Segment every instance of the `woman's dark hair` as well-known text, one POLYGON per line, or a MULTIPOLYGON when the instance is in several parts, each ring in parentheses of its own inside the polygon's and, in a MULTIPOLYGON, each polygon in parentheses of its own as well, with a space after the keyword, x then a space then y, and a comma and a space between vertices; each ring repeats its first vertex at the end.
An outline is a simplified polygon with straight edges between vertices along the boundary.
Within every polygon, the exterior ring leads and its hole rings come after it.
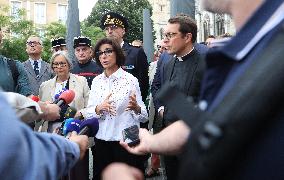
POLYGON ((96 44, 94 48, 95 55, 95 59, 98 65, 102 67, 102 66, 99 59, 99 54, 98 56, 99 49, 102 45, 107 44, 111 45, 113 49, 113 50, 116 54, 116 63, 120 68, 125 62, 125 56, 121 47, 117 41, 115 39, 111 38, 101 38, 96 44))

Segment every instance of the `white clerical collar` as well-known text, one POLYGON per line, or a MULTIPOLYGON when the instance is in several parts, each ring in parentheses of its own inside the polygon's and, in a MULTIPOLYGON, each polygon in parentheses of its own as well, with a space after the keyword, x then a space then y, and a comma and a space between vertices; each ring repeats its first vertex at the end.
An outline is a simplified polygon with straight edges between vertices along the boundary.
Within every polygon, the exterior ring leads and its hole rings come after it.
POLYGON ((194 46, 188 53, 180 57, 177 57, 175 54, 175 56, 178 60, 178 61, 182 62, 180 61, 184 61, 183 58, 184 57, 191 53, 194 49, 194 46))

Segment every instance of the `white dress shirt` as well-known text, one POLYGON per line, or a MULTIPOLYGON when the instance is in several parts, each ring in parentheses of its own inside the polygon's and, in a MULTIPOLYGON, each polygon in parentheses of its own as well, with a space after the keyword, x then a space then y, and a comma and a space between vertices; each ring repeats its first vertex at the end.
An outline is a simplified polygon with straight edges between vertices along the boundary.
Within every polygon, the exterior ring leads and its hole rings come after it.
POLYGON ((87 108, 80 111, 85 118, 95 117, 99 119, 99 130, 96 136, 96 138, 107 141, 120 141, 122 138, 122 130, 129 127, 133 125, 140 125, 140 122, 146 122, 148 117, 145 105, 142 100, 141 94, 138 81, 134 76, 120 68, 114 73, 107 78, 104 72, 93 79, 90 94, 87 108), (112 105, 114 105, 116 110, 116 115, 114 116, 105 111, 99 115, 95 113, 96 106, 102 103, 111 92, 110 100, 113 100, 112 105), (132 110, 125 110, 129 102, 129 98, 132 93, 136 93, 136 99, 137 103, 141 108, 141 113, 137 114, 132 110))
POLYGON ((40 74, 41 66, 42 59, 36 60, 29 59, 30 62, 34 70, 34 62, 37 61, 38 63, 38 64, 39 70, 38 68, 40 74))

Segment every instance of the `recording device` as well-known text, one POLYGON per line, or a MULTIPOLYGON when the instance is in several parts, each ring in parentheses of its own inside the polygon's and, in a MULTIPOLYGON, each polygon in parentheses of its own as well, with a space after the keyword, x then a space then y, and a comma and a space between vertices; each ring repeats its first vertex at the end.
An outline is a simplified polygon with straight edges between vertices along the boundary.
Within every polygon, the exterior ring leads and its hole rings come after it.
POLYGON ((59 100, 60 95, 64 92, 68 90, 66 88, 62 88, 62 90, 56 94, 55 94, 54 98, 55 100, 59 100))
POLYGON ((76 108, 72 107, 68 107, 64 115, 64 120, 61 125, 60 130, 59 128, 58 134, 63 136, 64 135, 63 131, 64 125, 67 119, 74 118, 75 115, 77 111, 76 108))
POLYGON ((71 107, 68 107, 64 115, 64 119, 74 118, 74 117, 77 112, 76 108, 69 106, 71 107))
POLYGON ((123 137, 123 141, 127 143, 130 146, 134 146, 140 143, 139 134, 139 129, 137 125, 134 125, 130 127, 123 130, 122 133, 123 137))
POLYGON ((34 95, 31 95, 30 97, 33 101, 38 102, 40 101, 39 97, 34 95))
POLYGON ((95 136, 97 133, 99 129, 99 123, 97 118, 91 118, 89 119, 88 119, 81 121, 81 125, 79 135, 87 135, 89 137, 95 137, 95 136))
POLYGON ((64 91, 59 97, 57 101, 56 99, 53 103, 58 105, 60 107, 66 104, 68 104, 72 102, 75 96, 75 92, 72 90, 68 90, 64 91))
POLYGON ((66 136, 73 131, 76 131, 78 133, 80 130, 81 121, 73 118, 69 118, 68 120, 67 118, 64 124, 63 131, 63 135, 66 136))

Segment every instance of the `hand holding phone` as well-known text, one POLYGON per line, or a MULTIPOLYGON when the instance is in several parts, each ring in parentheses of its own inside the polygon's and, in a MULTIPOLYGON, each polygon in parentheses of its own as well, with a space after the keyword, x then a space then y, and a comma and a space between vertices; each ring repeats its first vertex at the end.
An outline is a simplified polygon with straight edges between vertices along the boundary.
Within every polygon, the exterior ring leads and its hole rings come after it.
POLYGON ((130 146, 134 146, 140 143, 139 134, 139 129, 137 125, 134 125, 130 127, 123 130, 122 133, 123 137, 123 141, 127 143, 130 146))

